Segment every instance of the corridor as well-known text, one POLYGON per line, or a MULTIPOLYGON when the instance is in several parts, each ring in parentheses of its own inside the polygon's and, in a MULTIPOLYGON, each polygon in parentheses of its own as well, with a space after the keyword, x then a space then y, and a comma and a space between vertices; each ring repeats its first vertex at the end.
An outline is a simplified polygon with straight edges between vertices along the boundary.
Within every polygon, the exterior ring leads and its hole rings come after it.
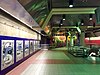
POLYGON ((0 0, 0 75, 100 75, 100 0, 0 0))

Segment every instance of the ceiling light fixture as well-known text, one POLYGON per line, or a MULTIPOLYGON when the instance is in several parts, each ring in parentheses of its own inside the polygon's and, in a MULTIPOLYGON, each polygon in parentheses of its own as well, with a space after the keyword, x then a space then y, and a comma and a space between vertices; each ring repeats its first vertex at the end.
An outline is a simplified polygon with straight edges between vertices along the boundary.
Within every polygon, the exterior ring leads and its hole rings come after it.
POLYGON ((63 14, 63 20, 67 20, 65 18, 65 14, 63 14))
POLYGON ((73 0, 69 0, 69 7, 71 7, 72 9, 73 5, 73 0))
POLYGON ((89 16, 89 20, 90 20, 94 19, 91 17, 94 15, 90 14, 89 16))
POLYGON ((62 23, 59 25, 64 25, 62 23))
POLYGON ((61 19, 60 24, 61 25, 63 25, 63 21, 61 19))
POLYGON ((84 25, 84 20, 82 18, 81 22, 81 25, 84 25))

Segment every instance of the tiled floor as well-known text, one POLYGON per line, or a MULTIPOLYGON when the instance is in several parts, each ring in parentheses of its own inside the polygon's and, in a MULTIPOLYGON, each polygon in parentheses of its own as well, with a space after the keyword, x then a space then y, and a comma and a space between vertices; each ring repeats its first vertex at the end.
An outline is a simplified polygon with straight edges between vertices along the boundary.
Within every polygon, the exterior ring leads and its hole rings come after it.
POLYGON ((61 50, 56 51, 54 50, 50 50, 48 51, 40 51, 28 59, 24 62, 8 73, 6 74, 9 75, 100 75, 100 58, 88 57, 89 58, 75 57, 71 55, 65 51, 59 51, 61 50), (21 67, 21 72, 20 70, 21 67))

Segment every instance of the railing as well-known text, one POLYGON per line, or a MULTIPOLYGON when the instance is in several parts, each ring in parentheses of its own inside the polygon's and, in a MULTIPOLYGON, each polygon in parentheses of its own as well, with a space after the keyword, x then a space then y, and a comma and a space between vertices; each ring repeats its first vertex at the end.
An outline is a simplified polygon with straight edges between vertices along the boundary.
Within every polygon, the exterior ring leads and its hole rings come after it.
POLYGON ((77 56, 82 56, 82 57, 90 55, 89 54, 89 50, 91 49, 83 46, 72 46, 74 47, 69 47, 69 50, 68 50, 72 55, 77 56))

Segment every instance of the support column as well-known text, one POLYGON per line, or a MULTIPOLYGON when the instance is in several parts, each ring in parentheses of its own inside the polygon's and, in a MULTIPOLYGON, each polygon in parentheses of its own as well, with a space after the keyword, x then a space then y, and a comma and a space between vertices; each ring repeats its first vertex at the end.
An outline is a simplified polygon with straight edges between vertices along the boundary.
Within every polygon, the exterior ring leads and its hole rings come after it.
POLYGON ((71 34, 70 41, 70 46, 74 46, 74 40, 72 35, 71 34))
POLYGON ((68 39, 66 39, 66 46, 68 49, 68 39))
POLYGON ((74 45, 74 40, 73 35, 74 37, 75 33, 73 30, 73 28, 70 33, 71 34, 70 37, 70 46, 73 47, 74 45))
POLYGON ((85 37, 85 33, 86 32, 82 31, 80 37, 80 45, 85 46, 85 41, 84 43, 85 37))
POLYGON ((69 33, 67 31, 66 36, 66 46, 68 50, 68 39, 69 33))

